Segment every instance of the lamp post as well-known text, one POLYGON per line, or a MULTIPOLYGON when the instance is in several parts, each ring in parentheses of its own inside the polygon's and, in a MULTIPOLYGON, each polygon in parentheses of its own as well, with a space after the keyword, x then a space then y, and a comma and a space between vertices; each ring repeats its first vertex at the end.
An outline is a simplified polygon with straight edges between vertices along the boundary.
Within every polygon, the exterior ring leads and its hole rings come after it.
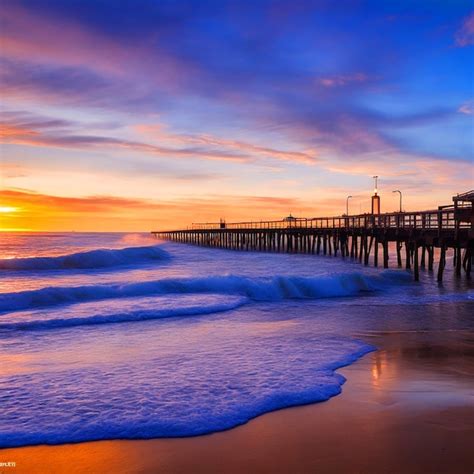
POLYGON ((399 190, 395 190, 391 192, 395 193, 399 193, 400 198, 399 205, 399 211, 400 213, 403 212, 402 209, 402 192, 399 190))
POLYGON ((375 179, 375 183, 374 192, 376 196, 378 191, 377 187, 377 183, 379 176, 373 176, 374 181, 375 179))
POLYGON ((348 208, 349 199, 353 197, 350 195, 351 196, 347 196, 346 201, 346 216, 348 216, 349 215, 348 208))
POLYGON ((377 185, 379 176, 375 175, 377 176, 373 176, 374 181, 375 179, 374 194, 371 199, 371 214, 376 215, 380 214, 381 210, 380 205, 380 198, 377 193, 378 193, 378 189, 377 185))

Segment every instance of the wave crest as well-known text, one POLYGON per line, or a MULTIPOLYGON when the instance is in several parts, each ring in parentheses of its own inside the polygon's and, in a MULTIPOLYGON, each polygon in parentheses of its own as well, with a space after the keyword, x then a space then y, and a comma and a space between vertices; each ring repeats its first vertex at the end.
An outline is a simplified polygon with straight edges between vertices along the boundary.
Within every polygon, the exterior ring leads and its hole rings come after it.
POLYGON ((75 310, 64 308, 17 312, 9 316, 4 315, 0 320, 0 330, 44 330, 79 326, 142 321, 176 317, 197 316, 227 311, 238 308, 248 302, 247 297, 223 295, 170 295, 139 298, 122 298, 116 301, 85 303, 73 306, 81 309, 75 310))
POLYGON ((33 270, 83 269, 103 268, 138 263, 142 263, 147 261, 164 260, 170 258, 169 254, 162 249, 156 246, 147 246, 145 247, 134 247, 119 249, 99 249, 83 252, 74 253, 66 255, 50 257, 37 257, 6 259, 0 259, 0 270, 12 270, 16 271, 33 270))
POLYGON ((255 301, 279 301, 285 299, 322 298, 354 296, 364 292, 371 292, 383 287, 383 277, 367 276, 360 273, 351 273, 312 277, 286 276, 277 276, 269 278, 252 278, 232 275, 189 278, 162 279, 153 281, 116 285, 96 285, 73 287, 48 287, 36 290, 0 294, 0 311, 5 312, 69 303, 74 303, 107 299, 151 295, 202 293, 213 293, 245 296, 255 301))

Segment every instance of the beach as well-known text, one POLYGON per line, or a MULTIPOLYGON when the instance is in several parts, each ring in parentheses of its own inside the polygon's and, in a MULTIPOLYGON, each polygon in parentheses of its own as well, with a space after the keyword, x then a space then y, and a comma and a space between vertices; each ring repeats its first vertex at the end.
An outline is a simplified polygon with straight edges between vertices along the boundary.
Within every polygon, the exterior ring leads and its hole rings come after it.
MULTIPOLYGON (((51 446, 36 446, 0 451, 0 460, 16 462, 17 467, 2 472, 29 473, 214 473, 401 473, 470 473, 474 468, 474 453, 472 449, 474 434, 474 338, 472 330, 416 331, 388 333, 382 332, 359 335, 371 340, 380 349, 367 355, 352 365, 338 370, 347 378, 342 393, 326 402, 286 409, 263 415, 243 425, 227 431, 192 438, 133 441, 118 440, 51 446)), ((452 312, 453 318, 469 317, 470 304, 440 309, 452 312)))
POLYGON ((473 61, 474 13, 472 1, 382 1, 272 0, 248 1, 218 0, 3 0, 0 9, 0 178, 0 474, 474 474, 474 139, 473 61))
POLYGON ((1 5, 0 216, 0 474, 474 474, 474 173, 474 107, 473 84, 474 11, 472 1, 373 1, 79 0, 4 0, 1 5))
POLYGON ((422 271, 420 283, 413 282, 411 273, 394 267, 387 269, 368 268, 353 261, 307 255, 228 251, 152 241, 145 235, 112 234, 46 234, 42 237, 13 236, 5 250, 14 258, 2 261, 4 276, 0 286, 0 386, 2 398, 0 423, 1 473, 238 473, 242 472, 321 473, 473 472, 473 454, 470 446, 474 433, 474 334, 472 283, 454 276, 450 259, 444 283, 436 284, 434 272, 422 271))

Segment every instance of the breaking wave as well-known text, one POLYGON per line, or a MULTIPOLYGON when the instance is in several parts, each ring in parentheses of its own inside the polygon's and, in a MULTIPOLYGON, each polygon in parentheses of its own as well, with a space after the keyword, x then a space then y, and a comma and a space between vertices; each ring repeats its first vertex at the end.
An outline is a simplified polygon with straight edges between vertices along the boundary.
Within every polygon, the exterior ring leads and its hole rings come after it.
POLYGON ((0 259, 0 270, 15 270, 19 271, 28 270, 47 270, 70 269, 90 269, 111 267, 130 264, 143 263, 148 261, 165 260, 170 258, 169 254, 162 249, 156 246, 148 246, 144 247, 134 247, 119 249, 98 249, 90 251, 74 253, 60 256, 19 258, 7 259, 0 259))
POLYGON ((94 301, 106 299, 154 295, 202 293, 212 293, 244 296, 256 301, 279 301, 285 299, 310 299, 353 296, 382 289, 394 283, 391 274, 378 276, 368 276, 356 272, 347 274, 336 274, 328 276, 308 277, 290 276, 258 277, 252 278, 232 275, 195 278, 173 278, 127 284, 105 285, 96 285, 73 287, 47 287, 42 289, 0 294, 0 311, 7 312, 61 304, 94 301))
POLYGON ((246 297, 223 295, 209 295, 170 295, 165 297, 127 298, 122 298, 118 300, 108 300, 107 304, 101 303, 86 303, 75 305, 73 309, 62 308, 58 309, 37 310, 13 313, 11 317, 4 315, 0 320, 0 330, 44 330, 79 326, 153 320, 181 316, 195 316, 227 311, 237 308, 249 302, 246 297))

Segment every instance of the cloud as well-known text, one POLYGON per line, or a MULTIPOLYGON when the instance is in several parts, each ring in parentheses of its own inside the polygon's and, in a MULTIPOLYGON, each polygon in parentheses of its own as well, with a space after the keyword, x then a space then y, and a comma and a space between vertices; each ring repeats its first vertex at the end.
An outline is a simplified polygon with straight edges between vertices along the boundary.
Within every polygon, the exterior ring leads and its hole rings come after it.
POLYGON ((253 158, 249 156, 224 150, 216 150, 193 147, 183 148, 173 148, 158 146, 146 143, 132 141, 103 136, 66 134, 55 132, 29 129, 20 124, 2 123, 0 127, 0 137, 4 143, 44 147, 76 148, 80 149, 108 147, 115 149, 125 149, 159 156, 170 157, 198 158, 214 160, 249 161, 253 158))
POLYGON ((16 178, 28 176, 27 175, 26 171, 23 166, 17 163, 2 161, 1 164, 1 176, 4 180, 4 178, 16 178))
POLYGON ((317 80, 319 84, 325 87, 342 87, 354 82, 359 83, 365 82, 369 81, 369 77, 363 73, 354 73, 356 74, 344 75, 338 75, 326 77, 322 77, 317 80))
POLYGON ((458 110, 458 112, 459 112, 466 115, 470 115, 474 114, 474 101, 468 101, 460 106, 458 110))
MULTIPOLYGON (((339 189, 333 190, 335 194, 323 193, 325 189, 317 190, 312 198, 306 199, 266 195, 208 194, 198 196, 183 196, 165 200, 134 198, 126 198, 108 195, 70 197, 37 193, 30 190, 6 189, 0 191, 0 200, 4 206, 17 208, 18 212, 2 215, 2 229, 6 229, 98 231, 122 230, 127 231, 143 231, 185 228, 192 223, 201 222, 217 222, 221 216, 229 222, 237 222, 267 220, 279 220, 291 213, 298 217, 319 217, 340 215, 344 211, 346 193, 339 189)), ((391 189, 402 189, 406 208, 415 210, 434 208, 441 203, 449 203, 452 197, 458 190, 449 188, 441 192, 437 189, 436 195, 428 186, 421 186, 415 181, 403 181, 403 188, 398 180, 384 178, 380 184, 380 190, 384 212, 397 210, 398 201, 392 194, 391 189), (424 200, 420 201, 420 194, 424 200)), ((353 192, 353 208, 364 212, 370 203, 369 192, 353 192)))
POLYGON ((181 145, 190 144, 211 147, 221 147, 239 151, 237 152, 247 153, 252 156, 267 157, 273 158, 278 160, 308 164, 312 165, 318 162, 317 154, 314 150, 307 152, 280 150, 265 146, 260 146, 242 141, 219 138, 209 134, 199 134, 195 135, 189 134, 175 134, 166 131, 164 125, 159 125, 139 124, 134 127, 136 131, 150 137, 181 145))
POLYGON ((389 185, 408 191, 419 199, 428 196, 434 196, 444 193, 448 196, 472 187, 472 163, 468 161, 458 161, 454 167, 452 160, 445 160, 428 156, 407 156, 394 151, 383 156, 368 156, 350 164, 340 160, 330 160, 322 165, 329 170, 336 173, 357 175, 369 177, 375 174, 381 173, 381 187, 389 185))
POLYGON ((473 12, 465 18, 461 27, 455 34, 455 41, 457 46, 461 47, 465 47, 474 44, 474 12, 473 12))
POLYGON ((310 203, 294 198, 285 198, 268 196, 220 195, 208 195, 200 197, 180 197, 168 200, 155 200, 136 198, 125 198, 114 196, 87 196, 71 197, 50 195, 26 190, 6 189, 0 191, 0 198, 2 205, 14 207, 20 211, 2 217, 2 227, 8 229, 53 230, 134 230, 147 231, 157 229, 186 227, 193 222, 206 221, 216 221, 223 216, 234 221, 269 219, 282 219, 290 210, 299 214, 310 213, 314 209, 310 203))
POLYGON ((38 206, 46 208, 50 211, 55 210, 66 210, 71 213, 92 212, 90 213, 103 212, 108 212, 113 210, 129 208, 135 209, 151 205, 151 201, 143 199, 131 199, 112 196, 67 197, 47 195, 30 191, 23 191, 6 189, 0 191, 0 197, 4 202, 13 201, 20 207, 31 208, 29 207, 38 206))
POLYGON ((320 146, 339 152, 373 151, 399 145, 380 129, 410 123, 410 113, 393 120, 391 114, 375 114, 357 102, 357 98, 376 84, 382 90, 400 75, 400 65, 393 61, 401 52, 384 36, 360 26, 357 17, 351 19, 352 29, 338 29, 337 22, 342 20, 339 10, 309 2, 300 8, 290 8, 265 2, 250 8, 234 8, 214 2, 204 2, 197 8, 165 3, 136 12, 127 2, 118 9, 110 8, 110 2, 85 2, 84 7, 72 6, 67 9, 59 2, 37 2, 24 8, 10 1, 3 10, 4 24, 3 70, 2 85, 10 96, 48 103, 126 111, 136 114, 174 110, 176 103, 202 101, 196 106, 187 107, 184 112, 195 117, 203 116, 212 128, 222 116, 212 117, 210 103, 226 110, 226 121, 240 119, 248 128, 263 122, 286 129, 285 133, 295 136, 302 127, 312 130, 309 143, 297 143, 298 151, 294 154, 246 143, 225 144, 226 148, 287 160, 314 161, 314 156, 305 157, 307 148, 319 150, 320 146), (291 16, 291 24, 283 20, 282 11, 291 16), (272 21, 256 21, 268 13, 272 21))
POLYGON ((2 110, 0 113, 0 120, 12 123, 21 128, 61 128, 70 127, 77 124, 77 122, 61 119, 44 117, 44 116, 23 111, 12 111, 2 110))
MULTIPOLYGON (((89 16, 78 21, 80 15, 69 14, 72 10, 60 12, 60 7, 56 12, 48 11, 48 5, 30 5, 26 8, 7 1, 1 13, 2 27, 2 55, 15 61, 30 61, 34 58, 41 59, 41 63, 71 71, 78 70, 89 70, 106 77, 135 75, 139 72, 158 72, 157 64, 160 64, 160 74, 154 77, 155 83, 172 87, 178 83, 184 72, 189 70, 185 63, 168 54, 157 43, 150 45, 150 31, 133 41, 129 36, 120 35, 114 37, 101 28, 97 29, 91 28, 91 22, 98 5, 91 5, 89 16), (155 61, 147 61, 148 55, 153 50, 155 61), (83 69, 86 64, 88 69, 83 69)), ((103 18, 109 24, 111 18, 103 18)), ((32 70, 41 69, 37 61, 37 67, 32 70)), ((125 12, 122 5, 120 11, 125 12)))
POLYGON ((68 131, 58 130, 58 128, 73 126, 75 122, 50 119, 34 115, 29 121, 26 115, 20 116, 12 114, 7 114, 2 118, 11 119, 0 124, 0 137, 4 143, 46 147, 74 148, 83 149, 101 147, 112 148, 117 150, 124 149, 164 157, 193 158, 242 162, 254 162, 258 159, 272 159, 309 164, 315 164, 316 156, 303 152, 287 151, 255 145, 245 142, 221 139, 208 135, 191 135, 167 134, 155 127, 143 126, 137 126, 136 130, 164 141, 171 142, 182 147, 172 147, 105 136, 72 134, 68 131))

